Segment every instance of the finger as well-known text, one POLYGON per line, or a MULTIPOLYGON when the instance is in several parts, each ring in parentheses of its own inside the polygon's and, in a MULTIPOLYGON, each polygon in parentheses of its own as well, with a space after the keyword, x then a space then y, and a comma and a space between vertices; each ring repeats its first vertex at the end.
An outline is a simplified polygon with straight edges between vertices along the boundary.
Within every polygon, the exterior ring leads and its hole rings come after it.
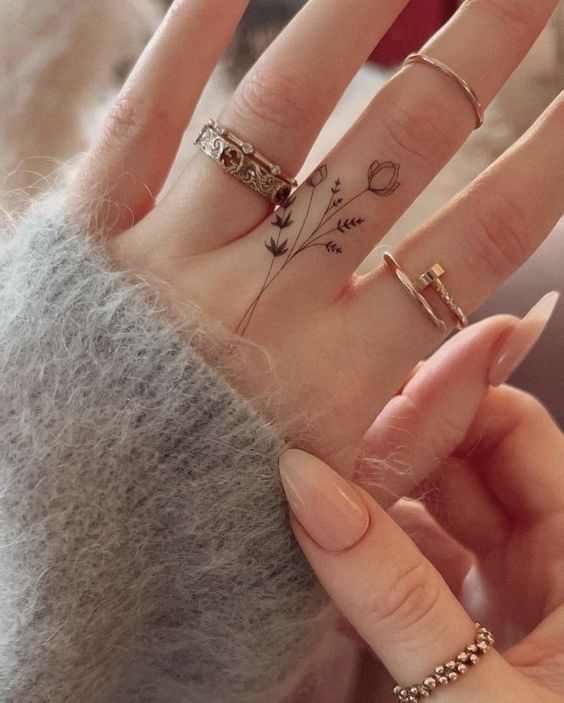
POLYGON ((93 202, 102 197, 98 221, 108 222, 116 233, 131 226, 152 208, 172 164, 183 134, 204 86, 242 15, 249 0, 176 0, 170 8, 161 25, 148 44, 107 115, 100 136, 86 155, 77 174, 76 190, 79 197, 93 202))
MULTIPOLYGON (((564 93, 512 149, 488 169, 433 219, 401 245, 396 256, 408 276, 415 278, 439 261, 447 271, 442 279, 448 291, 467 313, 471 313, 519 266, 533 253, 557 222, 564 208, 564 171, 557 166, 564 156, 562 133, 564 93)), ((365 340, 369 349, 388 341, 393 348, 391 358, 405 360, 406 366, 396 364, 390 371, 390 393, 400 383, 399 371, 403 374, 440 342, 441 334, 401 286, 393 274, 380 267, 360 281, 341 306, 343 314, 351 317, 350 325, 367 330, 365 340)), ((454 317, 432 291, 427 297, 451 329, 454 317)))
POLYGON ((508 386, 491 389, 457 453, 474 467, 495 498, 513 520, 528 522, 545 519, 564 511, 564 438, 558 425, 540 402, 524 392, 508 386))
POLYGON ((387 507, 401 497, 411 495, 416 486, 439 467, 440 463, 451 455, 462 442, 489 387, 489 370, 495 363, 505 341, 518 323, 518 319, 508 316, 497 316, 476 323, 449 340, 431 356, 405 386, 400 394, 392 398, 376 418, 364 438, 362 450, 357 464, 355 478, 382 506, 387 507))
POLYGON ((473 466, 464 461, 448 460, 443 462, 421 487, 422 501, 436 521, 455 539, 467 549, 479 557, 483 557, 494 550, 498 550, 506 543, 511 531, 512 525, 506 514, 482 480, 479 474, 472 470, 473 466))
POLYGON ((504 656, 513 666, 518 668, 530 678, 560 694, 564 680, 564 673, 561 666, 564 635, 564 605, 560 604, 525 638, 505 652, 504 656))
MULTIPOLYGON (((410 500, 400 500, 388 511, 394 521, 408 536, 416 545, 424 556, 429 560, 441 575, 448 587, 454 594, 458 594, 469 571, 475 562, 473 555, 458 542, 445 530, 438 523, 421 502, 410 500)), ((342 618, 338 629, 356 641, 364 642, 346 619, 342 618)))
POLYGON ((425 558, 429 560, 441 575, 451 592, 458 596, 465 579, 475 562, 473 555, 466 549, 446 530, 438 523, 421 502, 410 500, 400 500, 389 510, 389 514, 397 524, 417 546, 425 558))
POLYGON ((506 386, 490 389, 481 403, 462 441, 454 453, 454 460, 440 463, 422 492, 423 502, 439 524, 464 546, 479 555, 487 554, 504 544, 512 529, 519 525, 554 519, 555 530, 559 529, 560 515, 564 510, 564 481, 561 468, 564 464, 564 439, 559 428, 541 403, 522 391, 506 386))
MULTIPOLYGON (((426 506, 441 525, 466 547, 478 554, 486 554, 504 542, 512 525, 550 519, 564 511, 564 483, 560 468, 564 463, 564 439, 560 430, 545 408, 535 399, 523 392, 508 386, 489 389, 477 407, 473 404, 473 416, 457 446, 453 448, 451 460, 445 461, 437 454, 436 468, 429 483, 422 486, 421 493, 426 506)), ((522 329, 527 323, 526 317, 506 342, 501 352, 501 358, 505 357, 507 348, 514 348, 512 340, 520 339, 521 348, 530 348, 530 341, 523 341, 522 329)), ((517 358, 523 356, 517 351, 517 358)))
MULTIPOLYGON (((377 3, 372 0, 356 0, 346 3, 336 0, 310 0, 294 20, 269 48, 244 79, 218 120, 292 176, 297 173, 321 128, 350 81, 408 0, 387 0, 377 3)), ((269 201, 226 173, 204 155, 197 153, 188 168, 166 196, 166 203, 173 223, 183 219, 187 211, 191 212, 192 237, 188 243, 183 233, 179 239, 177 226, 161 232, 161 238, 173 237, 184 252, 196 253, 214 248, 253 229, 271 209, 269 201)))
MULTIPOLYGON (((376 97, 365 113, 326 159, 326 179, 315 188, 305 183, 297 194, 297 201, 291 210, 294 227, 284 230, 291 265, 283 271, 287 288, 301 287, 304 297, 332 301, 348 288, 352 272, 458 149, 475 126, 475 114, 467 98, 454 80, 427 66, 411 65, 398 73, 376 97)), ((526 0, 473 0, 463 4, 460 10, 425 50, 448 65, 468 82, 486 106, 494 97, 533 43, 555 6, 555 0, 540 0, 532 4, 526 0)), ((245 257, 256 256, 261 247, 266 267, 269 259, 263 243, 278 234, 267 220, 242 247, 245 257)), ((555 183, 550 192, 554 194, 560 186, 555 183)), ((285 260, 282 256, 277 262, 278 267, 285 260)), ((423 262, 417 260, 417 273, 423 262)))
MULTIPOLYGON (((327 592, 339 609, 382 661, 392 676, 404 686, 422 682, 439 665, 452 659, 475 639, 476 631, 472 621, 439 574, 408 537, 364 490, 349 483, 317 458, 298 450, 289 450, 280 459, 282 481, 293 513, 292 526, 303 551, 327 592)), ((489 700, 496 700, 496 693, 511 684, 513 677, 511 668, 493 649, 481 657, 478 666, 453 687, 449 700, 464 700, 469 693, 487 690, 489 700)))

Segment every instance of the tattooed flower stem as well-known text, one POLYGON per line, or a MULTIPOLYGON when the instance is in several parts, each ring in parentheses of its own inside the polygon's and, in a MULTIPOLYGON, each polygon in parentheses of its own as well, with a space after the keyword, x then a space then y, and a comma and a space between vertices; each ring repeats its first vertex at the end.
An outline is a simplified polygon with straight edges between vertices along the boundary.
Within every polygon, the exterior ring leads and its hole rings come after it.
MULTIPOLYGON (((268 286, 268 281, 273 269, 276 257, 272 256, 270 264, 262 285, 259 293, 252 303, 248 307, 243 317, 236 328, 235 332, 244 334, 247 328, 253 313, 262 295, 268 286), (241 328, 244 323, 243 330, 241 328)), ((278 225, 278 233, 276 242, 276 246, 279 246, 282 233, 282 226, 278 225)), ((287 207, 283 205, 282 210, 283 220, 285 218, 287 207)))
POLYGON ((315 192, 315 188, 311 188, 311 194, 305 216, 304 220, 301 226, 297 236, 290 249, 284 266, 289 260, 291 260, 293 252, 302 234, 308 219, 310 212, 315 192))
POLYGON ((370 189, 366 188, 350 199, 341 205, 326 219, 327 211, 326 212, 317 228, 313 231, 311 236, 315 235, 320 228, 325 224, 326 224, 336 215, 342 210, 356 200, 366 193, 370 189))
POLYGON ((340 231, 338 227, 326 231, 318 235, 312 239, 311 237, 306 240, 297 251, 296 250, 291 258, 292 258, 308 248, 314 245, 314 243, 326 236, 334 232, 340 231))
POLYGON ((244 334, 247 328, 253 313, 262 295, 268 286, 267 283, 273 268, 274 267, 275 257, 272 258, 270 265, 262 285, 259 293, 255 299, 247 309, 244 315, 236 329, 236 333, 240 333, 244 334), (242 330, 241 326, 247 318, 247 321, 242 330))
POLYGON ((247 309, 237 327, 236 332, 245 334, 257 306, 264 294, 296 256, 313 247, 324 247, 330 255, 342 255, 343 249, 341 237, 364 224, 365 219, 357 214, 347 212, 335 222, 336 216, 365 194, 369 192, 381 197, 392 195, 400 186, 398 178, 400 166, 390 161, 373 161, 368 168, 366 187, 345 202, 339 195, 341 191, 341 181, 338 177, 330 188, 330 199, 318 223, 305 239, 301 241, 304 232, 309 221, 315 195, 327 178, 328 169, 326 164, 321 164, 304 183, 312 189, 301 225, 289 245, 290 237, 283 237, 282 230, 291 228, 293 224, 291 208, 296 199, 295 195, 290 196, 274 214, 272 224, 278 228, 276 240, 272 237, 263 243, 272 257, 259 292, 247 309), (328 236, 339 231, 335 240, 328 236), (281 263, 275 270, 276 259, 280 259, 281 263))
MULTIPOLYGON (((323 225, 328 223, 336 214, 366 193, 369 189, 365 189, 340 206, 328 218, 327 215, 331 208, 331 204, 334 200, 334 194, 332 193, 331 203, 327 207, 320 222, 298 249, 294 249, 298 240, 302 233, 309 215, 311 208, 315 191, 312 187, 312 193, 308 205, 304 221, 294 242, 284 262, 275 274, 271 277, 276 256, 273 256, 266 276, 259 292, 252 303, 250 304, 236 329, 236 333, 245 334, 254 312, 260 300, 264 294, 277 279, 291 261, 299 254, 308 248, 319 239, 339 229, 337 227, 318 235, 319 231, 323 225)), ((276 244, 278 244, 281 236, 281 229, 280 226, 276 244)), ((286 213, 286 208, 283 208, 283 217, 286 213)))
MULTIPOLYGON (((296 238, 291 247, 284 262, 273 278, 269 281, 274 265, 276 256, 273 256, 268 270, 259 293, 253 302, 247 309, 235 332, 240 332, 244 335, 256 307, 262 295, 270 286, 286 266, 294 257, 293 253, 306 225, 310 212, 315 192, 315 188, 311 187, 311 194, 306 211, 305 217, 296 238), (243 328, 241 329, 242 323, 245 323, 243 328)), ((282 229, 279 225, 279 229, 276 244, 279 245, 282 229)), ((286 207, 283 207, 283 218, 286 214, 286 207)))

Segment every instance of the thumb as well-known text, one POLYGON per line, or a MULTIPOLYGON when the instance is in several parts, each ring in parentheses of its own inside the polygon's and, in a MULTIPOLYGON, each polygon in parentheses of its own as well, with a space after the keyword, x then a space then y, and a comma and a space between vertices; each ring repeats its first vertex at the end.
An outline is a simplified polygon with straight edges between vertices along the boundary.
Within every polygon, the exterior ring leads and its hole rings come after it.
MULTIPOLYGON (((281 477, 292 511, 291 520, 298 542, 325 589, 338 608, 371 648, 401 687, 420 686, 427 679, 427 691, 446 682, 462 679, 449 693, 449 701, 476 700, 477 692, 487 693, 488 700, 506 700, 507 684, 520 675, 490 647, 486 637, 480 637, 475 624, 451 592, 438 572, 384 510, 361 488, 345 480, 322 461, 300 450, 292 449, 284 453, 280 460, 281 477), (451 662, 447 672, 437 673, 436 667, 451 662), (474 698, 456 697, 460 695, 472 694, 474 698)), ((426 695, 417 690, 414 697, 398 697, 408 703, 416 703, 426 695)))

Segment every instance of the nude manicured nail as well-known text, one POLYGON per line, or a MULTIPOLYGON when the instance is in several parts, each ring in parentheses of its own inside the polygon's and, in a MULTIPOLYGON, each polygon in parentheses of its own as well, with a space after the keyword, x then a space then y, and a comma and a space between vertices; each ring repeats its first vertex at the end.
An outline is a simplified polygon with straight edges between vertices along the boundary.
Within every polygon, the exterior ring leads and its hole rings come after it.
POLYGON ((533 348, 541 335, 550 319, 559 299, 559 292, 551 292, 544 296, 525 316, 516 326, 494 361, 490 369, 489 379, 491 386, 498 386, 505 383, 533 348))
POLYGON ((280 472, 283 485, 291 508, 299 522, 317 544, 325 550, 335 552, 342 551, 356 544, 367 531, 369 523, 369 515, 365 504, 357 491, 344 479, 323 462, 315 457, 301 450, 292 449, 285 452, 280 458, 280 472))

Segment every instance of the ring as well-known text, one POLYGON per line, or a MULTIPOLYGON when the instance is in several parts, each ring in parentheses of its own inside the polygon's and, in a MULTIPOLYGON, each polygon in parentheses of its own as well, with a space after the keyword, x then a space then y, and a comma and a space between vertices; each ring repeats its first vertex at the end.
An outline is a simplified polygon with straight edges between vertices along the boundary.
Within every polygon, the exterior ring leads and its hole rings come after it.
POLYGON ((474 642, 469 645, 453 659, 440 666, 436 667, 430 676, 426 677, 422 683, 413 686, 405 687, 398 685, 394 686, 393 693, 401 703, 419 703, 422 699, 427 697, 439 686, 445 686, 455 681, 467 672, 469 668, 474 666, 480 661, 480 656, 488 652, 495 642, 492 634, 478 623, 475 623, 476 635, 474 642))
POLYGON ((446 332, 447 327, 445 323, 436 313, 432 307, 422 294, 417 289, 413 284, 405 272, 402 271, 397 262, 389 252, 383 253, 383 259, 387 269, 396 275, 399 280, 407 291, 430 318, 433 322, 442 332, 446 332))
POLYGON ((433 322, 442 332, 446 332, 447 326, 443 319, 439 316, 432 306, 422 294, 423 290, 430 286, 435 290, 441 299, 449 309, 456 321, 458 328, 462 329, 468 326, 468 319, 460 307, 455 301, 442 282, 440 277, 446 272, 440 264, 436 264, 413 282, 401 268, 396 260, 390 253, 386 251, 383 255, 383 260, 387 269, 394 274, 404 287, 433 322))
POLYGON ((460 307, 446 289, 440 278, 445 272, 443 268, 440 264, 436 264, 418 278, 415 286, 420 293, 430 285, 435 290, 441 299, 449 309, 456 320, 458 328, 462 329, 468 326, 468 319, 460 307))
POLYGON ((297 181, 289 176, 283 173, 281 167, 271 162, 261 154, 250 144, 243 141, 226 128, 220 125, 214 120, 209 120, 204 126, 194 143, 208 156, 214 160, 224 171, 232 175, 249 187, 275 204, 280 205, 291 195, 292 191, 297 185, 297 181))
POLYGON ((428 56, 423 54, 412 53, 404 60, 404 65, 419 63, 428 65, 440 71, 444 74, 455 80, 470 101, 476 114, 476 129, 480 128, 484 122, 484 109, 479 99, 474 91, 468 83, 445 64, 437 59, 428 56))

